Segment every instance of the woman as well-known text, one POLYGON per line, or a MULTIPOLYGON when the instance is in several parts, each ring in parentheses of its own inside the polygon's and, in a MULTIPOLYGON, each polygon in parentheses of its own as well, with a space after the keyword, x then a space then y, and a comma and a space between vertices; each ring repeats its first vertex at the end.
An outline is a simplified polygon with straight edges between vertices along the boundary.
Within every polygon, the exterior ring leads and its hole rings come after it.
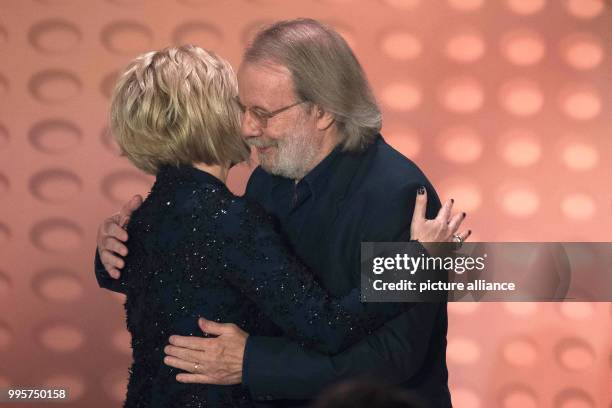
POLYGON ((292 254, 270 218, 258 207, 231 193, 224 184, 230 167, 249 158, 249 148, 239 136, 240 110, 234 102, 237 95, 236 80, 229 64, 212 53, 193 46, 184 46, 146 54, 136 59, 119 79, 111 105, 111 128, 123 153, 140 169, 157 177, 148 198, 133 215, 128 227, 130 250, 118 289, 126 294, 127 325, 132 335, 133 361, 125 407, 149 407, 252 406, 247 391, 240 386, 222 386, 183 384, 174 380, 178 371, 163 364, 163 348, 170 334, 199 335, 198 316, 213 316, 223 321, 231 321, 250 333, 262 335, 286 335, 322 352, 335 353, 360 339, 403 310, 403 304, 361 304, 357 290, 342 299, 332 298, 316 281, 304 265, 292 254))

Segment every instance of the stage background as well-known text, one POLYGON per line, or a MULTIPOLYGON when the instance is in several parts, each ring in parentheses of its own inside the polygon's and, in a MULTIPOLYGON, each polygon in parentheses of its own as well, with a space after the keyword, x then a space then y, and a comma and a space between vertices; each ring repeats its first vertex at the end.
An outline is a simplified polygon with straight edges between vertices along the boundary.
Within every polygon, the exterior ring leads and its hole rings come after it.
MULTIPOLYGON (((466 226, 474 230, 473 240, 510 241, 611 241, 612 232, 612 5, 602 0, 324 0, 315 1, 243 0, 0 0, 0 386, 69 386, 73 399, 66 407, 110 407, 122 404, 130 359, 129 336, 125 329, 122 298, 97 288, 92 267, 97 225, 134 193, 146 193, 151 182, 117 154, 117 149, 106 129, 109 98, 118 70, 139 53, 171 44, 192 43, 218 51, 237 67, 244 44, 258 26, 274 20, 308 15, 328 23, 342 32, 360 58, 384 111, 384 135, 389 142, 423 168, 443 198, 454 198, 458 207, 468 212, 466 226)), ((612 306, 608 303, 530 303, 484 304, 449 304, 448 360, 454 405, 459 408, 494 407, 607 407, 611 405, 612 351, 612 306)), ((231 173, 231 189, 241 194, 251 169, 244 167, 231 173)))

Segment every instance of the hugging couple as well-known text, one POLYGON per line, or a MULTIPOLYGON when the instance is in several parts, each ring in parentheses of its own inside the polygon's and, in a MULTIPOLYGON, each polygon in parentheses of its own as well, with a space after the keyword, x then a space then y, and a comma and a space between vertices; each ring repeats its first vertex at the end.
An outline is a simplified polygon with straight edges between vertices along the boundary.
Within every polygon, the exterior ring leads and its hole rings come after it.
POLYGON ((136 196, 98 228, 96 276, 101 287, 126 294, 127 326, 132 336, 133 356, 125 407, 303 407, 329 385, 348 379, 374 380, 406 389, 432 407, 451 407, 446 363, 447 303, 360 303, 360 242, 420 241, 425 248, 429 242, 464 241, 471 232, 458 230, 466 213, 452 213, 453 200, 441 204, 430 182, 414 163, 388 145, 380 134, 382 116, 360 64, 341 35, 315 20, 298 19, 278 22, 259 31, 246 50, 236 76, 227 62, 213 52, 189 45, 150 52, 136 58, 120 76, 111 102, 111 129, 124 155, 139 169, 157 177, 146 200, 136 196), (249 179, 244 197, 233 195, 225 185, 230 167, 248 161, 253 148, 260 163, 249 179))

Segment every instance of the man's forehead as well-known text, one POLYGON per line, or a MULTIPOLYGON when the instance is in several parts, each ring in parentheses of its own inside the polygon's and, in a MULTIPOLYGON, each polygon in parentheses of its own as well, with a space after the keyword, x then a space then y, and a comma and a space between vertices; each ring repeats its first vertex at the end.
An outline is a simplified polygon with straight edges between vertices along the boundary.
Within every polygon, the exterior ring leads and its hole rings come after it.
POLYGON ((254 63, 248 62, 241 64, 238 71, 239 91, 241 98, 257 98, 264 97, 268 94, 274 94, 274 97, 282 97, 286 94, 292 96, 294 88, 292 79, 289 70, 285 67, 279 64, 271 63, 254 63))

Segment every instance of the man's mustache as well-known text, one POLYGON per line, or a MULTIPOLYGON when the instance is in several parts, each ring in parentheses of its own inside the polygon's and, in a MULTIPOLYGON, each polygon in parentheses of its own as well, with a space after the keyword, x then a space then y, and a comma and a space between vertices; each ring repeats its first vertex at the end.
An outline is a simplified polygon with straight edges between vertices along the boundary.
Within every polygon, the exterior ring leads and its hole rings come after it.
POLYGON ((263 148, 272 147, 278 146, 278 145, 277 141, 259 137, 257 138, 252 138, 254 137, 247 139, 247 143, 251 146, 259 148, 263 148))

